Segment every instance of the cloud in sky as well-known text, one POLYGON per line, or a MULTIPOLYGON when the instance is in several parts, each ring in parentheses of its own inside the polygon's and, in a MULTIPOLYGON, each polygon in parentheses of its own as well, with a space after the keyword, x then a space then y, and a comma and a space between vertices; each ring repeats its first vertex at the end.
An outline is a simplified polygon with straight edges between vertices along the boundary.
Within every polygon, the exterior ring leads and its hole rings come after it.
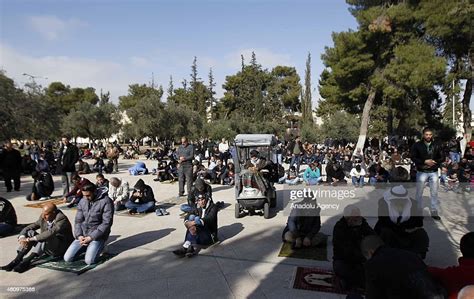
POLYGON ((29 16, 27 20, 32 29, 37 32, 45 39, 51 41, 56 40, 68 34, 70 31, 87 26, 87 23, 76 18, 62 19, 56 16, 52 15, 39 15, 35 16, 29 16))
POLYGON ((2 68, 7 71, 7 76, 13 78, 17 84, 22 85, 30 80, 21 74, 26 73, 36 76, 47 77, 47 80, 41 79, 36 79, 37 83, 45 86, 54 81, 60 81, 73 87, 94 87, 99 92, 101 88, 105 91, 110 91, 113 98, 126 94, 128 85, 135 82, 133 76, 128 74, 126 66, 110 61, 106 61, 94 59, 63 56, 47 56, 37 57, 21 53, 6 45, 0 44, 0 52, 2 64, 2 68))

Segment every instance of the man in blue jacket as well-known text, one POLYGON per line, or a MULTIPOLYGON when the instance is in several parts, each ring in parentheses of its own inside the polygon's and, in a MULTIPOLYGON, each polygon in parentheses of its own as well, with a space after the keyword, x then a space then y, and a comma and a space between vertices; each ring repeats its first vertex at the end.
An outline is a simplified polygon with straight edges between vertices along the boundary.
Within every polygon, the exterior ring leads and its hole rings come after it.
POLYGON ((94 184, 90 183, 82 187, 83 200, 80 201, 77 207, 77 213, 75 219, 75 225, 74 230, 76 238, 69 247, 64 256, 64 260, 68 262, 72 261, 76 256, 85 251, 85 262, 89 265, 94 264, 102 251, 111 231, 111 227, 113 223, 114 205, 112 201, 108 196, 106 190, 96 188, 94 184))

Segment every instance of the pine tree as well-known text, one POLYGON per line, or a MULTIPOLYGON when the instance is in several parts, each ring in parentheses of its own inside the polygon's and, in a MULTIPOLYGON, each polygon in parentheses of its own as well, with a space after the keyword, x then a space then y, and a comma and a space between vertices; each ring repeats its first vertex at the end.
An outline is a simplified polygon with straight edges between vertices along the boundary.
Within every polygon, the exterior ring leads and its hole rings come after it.
POLYGON ((209 83, 208 87, 209 93, 209 97, 207 105, 206 104, 207 109, 209 109, 208 114, 208 118, 211 122, 213 119, 213 110, 215 106, 215 99, 214 97, 215 93, 214 89, 216 85, 215 81, 214 80, 212 68, 210 68, 208 77, 209 79, 209 83))

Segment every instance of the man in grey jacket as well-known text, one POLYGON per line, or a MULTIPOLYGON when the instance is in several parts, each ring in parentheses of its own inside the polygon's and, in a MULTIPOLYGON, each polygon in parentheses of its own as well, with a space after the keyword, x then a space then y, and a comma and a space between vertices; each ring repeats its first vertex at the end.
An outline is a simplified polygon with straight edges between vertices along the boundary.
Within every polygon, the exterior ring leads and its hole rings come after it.
POLYGON ((193 181, 193 167, 192 162, 194 158, 194 149, 193 145, 189 144, 187 137, 181 137, 181 144, 177 150, 178 161, 179 165, 178 168, 179 190, 179 196, 184 196, 184 184, 186 183, 187 194, 191 193, 191 188, 193 181))
POLYGON ((102 251, 109 236, 113 222, 114 205, 112 201, 108 196, 106 190, 102 189, 97 189, 95 185, 91 183, 82 187, 83 198, 79 203, 77 207, 77 213, 75 219, 74 233, 76 238, 69 247, 64 256, 66 262, 72 262, 76 256, 85 251, 85 262, 89 265, 94 264, 102 251))
POLYGON ((41 216, 37 221, 27 226, 20 232, 18 240, 19 244, 18 253, 16 258, 6 266, 1 267, 2 270, 22 273, 29 269, 33 259, 44 254, 57 257, 63 255, 73 240, 72 229, 71 225, 67 217, 52 203, 47 203, 43 206, 41 216), (31 250, 32 252, 27 258, 23 257, 31 250), (40 228, 40 233, 35 232, 40 228))

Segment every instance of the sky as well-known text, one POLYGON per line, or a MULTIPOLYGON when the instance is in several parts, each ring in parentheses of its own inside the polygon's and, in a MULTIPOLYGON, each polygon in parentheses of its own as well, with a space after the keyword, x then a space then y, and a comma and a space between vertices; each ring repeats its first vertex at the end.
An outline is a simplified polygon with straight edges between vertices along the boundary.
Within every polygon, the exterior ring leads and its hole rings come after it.
POLYGON ((313 100, 315 104, 319 98, 317 87, 323 65, 320 58, 326 46, 332 46, 331 33, 351 29, 356 29, 357 25, 344 0, 253 0, 187 1, 77 0, 73 1, 65 0, 0 0, 0 66, 20 87, 32 79, 23 73, 36 76, 36 82, 44 86, 55 81, 60 81, 72 87, 94 87, 98 91, 110 91, 112 99, 116 103, 119 96, 127 94, 128 85, 135 83, 150 84, 153 75, 155 84, 160 85, 166 90, 171 75, 176 88, 185 79, 189 80, 193 58, 197 57, 198 75, 207 83, 210 68, 212 68, 217 86, 217 97, 223 96, 222 85, 227 75, 235 74, 241 67, 241 53, 249 62, 252 50, 256 53, 257 61, 265 68, 270 69, 277 65, 295 66, 303 82, 307 53, 312 54, 312 72, 313 100))

